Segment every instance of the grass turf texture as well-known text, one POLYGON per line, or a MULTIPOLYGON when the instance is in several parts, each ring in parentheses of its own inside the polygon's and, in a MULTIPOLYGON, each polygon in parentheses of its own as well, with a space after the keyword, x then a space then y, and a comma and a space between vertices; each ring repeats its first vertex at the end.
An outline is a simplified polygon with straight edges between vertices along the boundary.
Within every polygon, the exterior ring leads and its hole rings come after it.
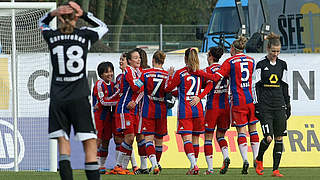
MULTIPOLYGON (((265 174, 261 176, 258 176, 253 168, 249 168, 249 175, 241 175, 241 169, 229 169, 227 173, 223 175, 219 174, 218 168, 214 170, 215 174, 213 175, 204 175, 206 169, 200 169, 200 175, 195 176, 189 175, 185 175, 188 169, 164 169, 159 176, 157 175, 102 175, 101 180, 119 179, 132 180, 142 180, 146 179, 151 180, 177 180, 200 179, 206 179, 210 180, 214 179, 229 180, 252 180, 261 179, 265 180, 270 179, 276 179, 276 177, 271 177, 272 169, 268 168, 265 169, 265 174)), ((60 180, 59 173, 43 172, 23 171, 19 172, 5 171, 0 171, 0 180, 60 180)), ((280 168, 280 172, 285 176, 280 179, 297 180, 320 180, 320 168, 280 168)), ((85 172, 81 170, 73 170, 74 180, 86 180, 85 172)))

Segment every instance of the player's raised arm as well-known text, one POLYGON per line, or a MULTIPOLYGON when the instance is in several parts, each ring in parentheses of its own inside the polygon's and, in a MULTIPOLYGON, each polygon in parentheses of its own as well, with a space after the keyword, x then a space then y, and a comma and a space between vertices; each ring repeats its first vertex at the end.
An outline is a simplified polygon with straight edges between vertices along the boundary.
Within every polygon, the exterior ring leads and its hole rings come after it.
POLYGON ((164 91, 166 92, 170 92, 174 89, 179 85, 181 81, 179 75, 179 73, 175 72, 174 71, 173 75, 169 75, 169 78, 166 80, 165 87, 164 91))
POLYGON ((69 6, 73 8, 73 9, 77 11, 76 16, 81 18, 87 22, 91 25, 93 26, 93 28, 89 27, 86 28, 88 29, 97 32, 99 36, 99 39, 101 39, 108 31, 107 25, 103 22, 97 18, 93 16, 93 14, 89 12, 84 12, 81 8, 77 3, 71 1, 70 3, 69 1, 69 6))
MULTIPOLYGON (((69 6, 67 5, 63 5, 61 6, 60 6, 56 9, 50 12, 45 14, 42 18, 40 18, 38 25, 41 30, 48 30, 50 29, 49 24, 54 18, 56 16, 60 17, 62 15, 69 14, 73 13, 73 9, 69 6)), ((60 20, 64 20, 62 19, 60 18, 60 20)))
POLYGON ((220 69, 213 74, 208 73, 203 71, 204 70, 199 70, 195 72, 191 72, 191 74, 194 74, 202 77, 206 79, 214 81, 216 84, 221 78, 226 77, 229 75, 230 71, 230 66, 228 60, 226 60, 222 65, 220 69))

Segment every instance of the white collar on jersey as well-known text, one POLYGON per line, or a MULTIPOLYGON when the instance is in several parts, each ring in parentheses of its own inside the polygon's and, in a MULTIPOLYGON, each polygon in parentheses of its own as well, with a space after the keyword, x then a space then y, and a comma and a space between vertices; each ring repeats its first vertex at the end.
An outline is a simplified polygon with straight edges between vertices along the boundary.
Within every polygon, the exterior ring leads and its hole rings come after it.
POLYGON ((163 68, 159 68, 153 67, 153 69, 163 70, 163 68))
POLYGON ((110 85, 111 84, 110 80, 109 82, 104 81, 102 78, 100 78, 102 81, 106 83, 106 85, 110 85))
POLYGON ((271 65, 275 66, 276 65, 277 61, 273 62, 271 61, 269 61, 271 65))

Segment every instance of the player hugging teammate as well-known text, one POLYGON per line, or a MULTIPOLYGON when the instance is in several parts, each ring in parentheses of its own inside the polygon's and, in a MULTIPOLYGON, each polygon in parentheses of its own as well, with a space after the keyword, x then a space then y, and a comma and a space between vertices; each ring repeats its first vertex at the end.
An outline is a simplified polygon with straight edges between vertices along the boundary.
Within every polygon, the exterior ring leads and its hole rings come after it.
POLYGON ((71 1, 67 4, 60 6, 40 19, 41 32, 49 47, 53 71, 50 94, 49 123, 49 138, 57 138, 59 145, 59 163, 61 179, 72 179, 72 169, 70 163, 70 146, 69 137, 72 124, 76 137, 83 142, 85 154, 85 172, 89 180, 99 180, 100 174, 159 174, 162 169, 160 162, 162 151, 163 138, 167 133, 167 110, 175 105, 173 95, 178 98, 178 119, 177 132, 183 140, 185 153, 191 164, 186 175, 199 175, 199 169, 197 163, 199 152, 199 135, 205 133, 204 151, 208 168, 205 174, 209 175, 213 174, 213 151, 212 142, 215 129, 216 137, 224 158, 220 173, 225 174, 228 169, 230 161, 227 142, 224 137, 230 125, 235 126, 238 133, 238 145, 243 161, 242 174, 248 174, 249 163, 247 156, 248 148, 246 135, 248 130, 257 174, 263 175, 263 156, 272 140, 275 139, 274 153, 273 176, 282 177, 278 169, 283 148, 282 138, 286 135, 286 121, 291 113, 290 100, 286 78, 287 67, 286 63, 278 58, 281 47, 279 37, 273 34, 268 36, 267 56, 257 64, 253 58, 244 54, 246 38, 241 37, 233 42, 230 49, 231 57, 224 61, 222 65, 218 64, 224 50, 220 48, 210 48, 207 59, 209 66, 203 72, 200 68, 198 53, 194 48, 186 49, 184 59, 185 67, 175 71, 171 67, 168 72, 162 68, 166 58, 166 53, 157 50, 152 57, 152 68, 148 68, 146 52, 138 48, 121 55, 119 63, 122 73, 118 75, 114 84, 114 68, 111 62, 101 62, 96 69, 100 79, 95 84, 92 95, 92 103, 96 130, 92 119, 88 99, 89 89, 86 77, 86 66, 87 54, 91 44, 100 39, 108 30, 105 24, 96 18, 90 13, 83 12, 79 5, 71 1), (105 169, 105 162, 108 155, 109 140, 113 137, 116 145, 116 166, 108 173, 105 169), (137 167, 132 146, 135 137, 141 162, 140 168, 137 167), (53 30, 49 27, 49 23, 56 15, 61 22, 61 27, 57 30, 53 30), (257 116, 261 122, 264 137, 259 146, 259 138, 256 130, 257 116), (78 18, 82 18, 90 24, 92 28, 85 27, 80 29, 74 28, 78 18), (207 94, 207 99, 205 112, 201 101, 207 94), (254 106, 253 87, 255 87, 257 98, 254 106), (132 166, 132 172, 127 169, 130 159, 132 166), (152 166, 148 170, 147 163, 148 157, 152 166), (255 84, 252 83, 255 68, 256 72, 255 84))

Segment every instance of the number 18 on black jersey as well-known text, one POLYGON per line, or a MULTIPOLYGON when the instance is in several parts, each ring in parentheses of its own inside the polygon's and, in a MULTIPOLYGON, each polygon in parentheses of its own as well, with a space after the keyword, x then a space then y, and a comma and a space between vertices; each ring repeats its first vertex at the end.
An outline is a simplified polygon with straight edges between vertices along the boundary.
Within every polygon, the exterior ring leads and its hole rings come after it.
POLYGON ((86 76, 86 63, 88 50, 93 43, 102 38, 102 36, 108 32, 108 28, 103 22, 96 18, 90 13, 84 13, 82 18, 94 27, 83 27, 79 29, 75 28, 72 34, 64 34, 59 31, 61 30, 54 30, 49 27, 50 21, 54 18, 48 13, 40 19, 39 25, 44 38, 49 46, 51 61, 53 69, 52 79, 50 93, 50 98, 58 100, 68 100, 90 95, 89 94, 89 88, 86 76))

